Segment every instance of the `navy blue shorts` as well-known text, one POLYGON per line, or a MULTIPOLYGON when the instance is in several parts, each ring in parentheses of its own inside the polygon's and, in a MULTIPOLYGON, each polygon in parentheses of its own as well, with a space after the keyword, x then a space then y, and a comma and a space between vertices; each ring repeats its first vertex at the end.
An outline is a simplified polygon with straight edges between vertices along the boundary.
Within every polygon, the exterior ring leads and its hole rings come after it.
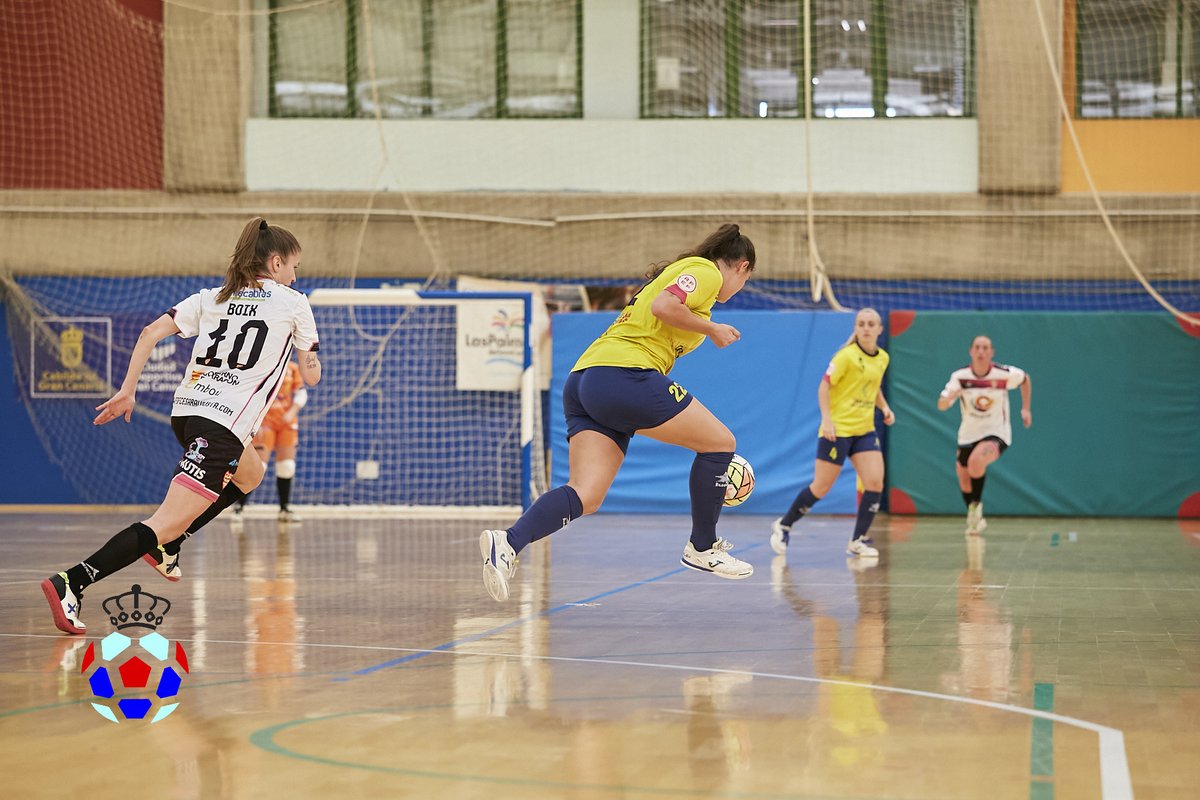
POLYGON ((626 453, 631 437, 636 431, 653 428, 670 420, 690 404, 693 398, 684 388, 656 370, 606 366, 597 366, 571 373, 566 380, 563 393, 563 405, 569 439, 582 430, 593 430, 608 436, 626 453))
POLYGON ((989 436, 967 445, 960 445, 957 449, 957 460, 960 465, 964 467, 968 466, 969 458, 971 454, 978 445, 988 441, 993 441, 998 445, 999 453, 1001 456, 1008 446, 999 436, 989 436))
POLYGON ((860 452, 881 451, 881 446, 877 432, 873 431, 863 435, 848 437, 837 437, 836 441, 830 441, 822 437, 818 437, 816 458, 838 465, 843 465, 847 456, 851 456, 860 452))

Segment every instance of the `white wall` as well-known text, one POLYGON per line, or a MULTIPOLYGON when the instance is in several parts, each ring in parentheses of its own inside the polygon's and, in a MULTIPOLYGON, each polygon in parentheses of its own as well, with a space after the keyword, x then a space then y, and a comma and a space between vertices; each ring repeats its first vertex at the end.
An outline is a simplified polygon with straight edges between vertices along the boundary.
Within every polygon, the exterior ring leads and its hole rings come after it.
MULTIPOLYGON (((245 164, 248 190, 569 191, 652 193, 805 192, 802 120, 634 120, 612 119, 554 120, 334 120, 252 119, 247 122, 245 164)), ((977 121, 970 119, 900 119, 896 120, 813 120, 813 187, 816 192, 895 193, 976 192, 978 187, 977 121)))

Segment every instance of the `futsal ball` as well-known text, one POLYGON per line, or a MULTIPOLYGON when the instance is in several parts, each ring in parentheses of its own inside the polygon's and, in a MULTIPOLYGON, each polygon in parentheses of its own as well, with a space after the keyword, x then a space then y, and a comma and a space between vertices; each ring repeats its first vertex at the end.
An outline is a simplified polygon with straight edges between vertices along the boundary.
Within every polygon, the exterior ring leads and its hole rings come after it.
POLYGON ((186 655, 178 642, 172 643, 155 631, 137 640, 118 632, 113 632, 99 643, 90 642, 84 655, 81 671, 92 691, 91 706, 109 721, 118 723, 128 720, 139 720, 152 723, 163 719, 176 709, 181 682, 188 671, 186 655))
POLYGON ((749 462, 741 456, 735 454, 727 470, 728 482, 723 506, 730 507, 740 505, 749 497, 755 487, 755 478, 753 470, 749 462))

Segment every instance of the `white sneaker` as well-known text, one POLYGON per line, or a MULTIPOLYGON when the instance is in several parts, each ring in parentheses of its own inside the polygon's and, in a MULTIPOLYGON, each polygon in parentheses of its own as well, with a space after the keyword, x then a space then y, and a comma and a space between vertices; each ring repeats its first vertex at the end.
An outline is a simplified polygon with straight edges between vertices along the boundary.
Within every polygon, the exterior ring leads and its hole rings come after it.
POLYGON ((979 535, 987 526, 987 521, 983 518, 982 501, 968 504, 967 523, 965 533, 968 536, 979 535))
POLYGON ((484 530, 479 539, 480 551, 483 558, 483 575, 485 587, 493 599, 499 602, 507 600, 509 593, 508 582, 515 574, 518 562, 515 551, 508 541, 507 530, 484 530))
POLYGON ((60 630, 69 634, 86 634, 86 625, 78 617, 81 608, 82 592, 77 597, 67 582, 66 573, 59 572, 41 582, 41 587, 51 609, 55 625, 60 630))
POLYGON ((152 566, 167 580, 173 582, 178 582, 182 576, 179 566, 179 553, 172 555, 167 554, 161 545, 143 556, 143 560, 152 566))
POLYGON ((878 558, 879 554, 878 550, 873 547, 871 540, 866 537, 858 539, 852 539, 847 546, 847 554, 861 558, 878 558))
POLYGON ((787 550, 790 540, 790 526, 784 526, 782 523, 782 518, 777 518, 772 522, 771 527, 770 545, 773 551, 778 555, 786 555, 787 550))
POLYGON ((680 562, 685 566, 703 572, 708 572, 726 579, 742 579, 750 577, 753 573, 753 566, 732 556, 729 552, 733 545, 727 540, 719 537, 710 550, 697 552, 689 540, 685 548, 680 562))
POLYGON ((302 518, 293 511, 289 509, 280 509, 277 516, 278 522, 291 522, 295 523, 300 522, 302 518))

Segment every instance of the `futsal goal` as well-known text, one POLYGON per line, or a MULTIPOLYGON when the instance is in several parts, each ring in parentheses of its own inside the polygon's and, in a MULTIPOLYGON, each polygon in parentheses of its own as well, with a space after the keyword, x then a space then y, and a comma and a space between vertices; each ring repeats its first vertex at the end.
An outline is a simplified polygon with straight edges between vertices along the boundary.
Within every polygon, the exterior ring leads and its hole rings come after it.
POLYGON ((386 289, 318 289, 310 297, 322 340, 323 377, 303 415, 301 435, 305 481, 305 502, 330 506, 338 513, 348 507, 370 507, 386 512, 409 511, 502 513, 525 507, 546 488, 540 390, 536 384, 529 323, 533 304, 530 294, 429 291, 386 289))

